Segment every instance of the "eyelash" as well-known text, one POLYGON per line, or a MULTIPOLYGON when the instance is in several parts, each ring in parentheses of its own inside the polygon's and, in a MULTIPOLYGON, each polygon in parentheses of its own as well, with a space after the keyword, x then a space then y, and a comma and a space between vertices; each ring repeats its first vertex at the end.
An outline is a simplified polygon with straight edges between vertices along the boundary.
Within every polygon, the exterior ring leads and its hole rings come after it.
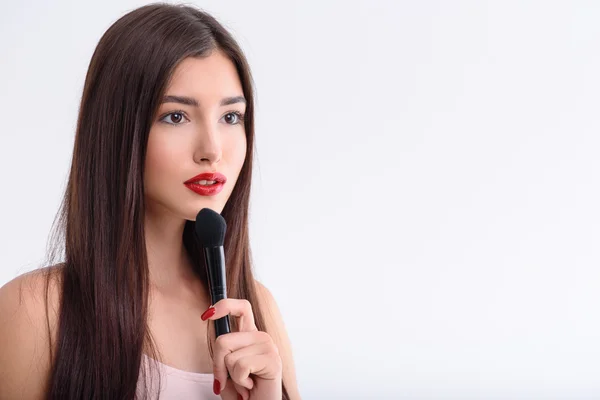
MULTIPOLYGON (((173 126, 182 125, 182 123, 174 123, 163 121, 165 118, 171 115, 176 114, 180 114, 185 118, 189 120, 189 119, 186 114, 183 110, 177 110, 170 112, 162 116, 159 121, 173 126)), ((227 124, 230 125, 236 125, 240 124, 244 122, 245 114, 241 112, 237 111, 233 111, 226 113, 224 116, 232 114, 236 115, 238 118, 238 122, 234 124, 227 124)))

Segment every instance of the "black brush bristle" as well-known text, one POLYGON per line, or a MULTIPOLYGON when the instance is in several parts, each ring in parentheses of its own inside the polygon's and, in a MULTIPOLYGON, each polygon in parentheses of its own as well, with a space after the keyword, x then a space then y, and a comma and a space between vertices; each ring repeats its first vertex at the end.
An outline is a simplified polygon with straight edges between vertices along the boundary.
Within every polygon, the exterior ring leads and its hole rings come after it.
POLYGON ((226 232, 226 221, 220 214, 209 208, 203 208, 197 214, 195 222, 195 230, 196 236, 200 244, 204 247, 212 247, 223 246, 226 232))

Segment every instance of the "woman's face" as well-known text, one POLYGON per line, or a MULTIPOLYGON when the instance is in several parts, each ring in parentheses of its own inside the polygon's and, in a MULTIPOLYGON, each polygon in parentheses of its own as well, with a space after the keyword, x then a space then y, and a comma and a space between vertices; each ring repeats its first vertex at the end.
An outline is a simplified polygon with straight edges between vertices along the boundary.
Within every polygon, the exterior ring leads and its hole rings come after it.
POLYGON ((145 164, 144 184, 147 207, 169 212, 183 219, 194 220, 199 210, 207 206, 220 214, 232 191, 244 162, 246 151, 246 138, 243 117, 246 107, 240 80, 234 64, 219 51, 214 51, 210 56, 203 58, 187 58, 178 65, 167 88, 161 105, 150 129, 145 164), (223 175, 227 182, 208 186, 206 177, 195 178, 201 173, 218 173, 223 175))

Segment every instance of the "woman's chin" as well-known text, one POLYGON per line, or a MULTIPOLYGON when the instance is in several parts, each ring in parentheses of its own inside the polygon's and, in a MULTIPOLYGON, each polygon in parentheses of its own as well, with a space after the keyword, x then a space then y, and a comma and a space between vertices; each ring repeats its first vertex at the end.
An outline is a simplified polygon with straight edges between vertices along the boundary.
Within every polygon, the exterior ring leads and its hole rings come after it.
POLYGON ((195 221, 198 212, 204 208, 208 208, 220 214, 222 211, 224 207, 219 203, 202 202, 196 209, 193 209, 188 215, 187 219, 191 221, 195 221))

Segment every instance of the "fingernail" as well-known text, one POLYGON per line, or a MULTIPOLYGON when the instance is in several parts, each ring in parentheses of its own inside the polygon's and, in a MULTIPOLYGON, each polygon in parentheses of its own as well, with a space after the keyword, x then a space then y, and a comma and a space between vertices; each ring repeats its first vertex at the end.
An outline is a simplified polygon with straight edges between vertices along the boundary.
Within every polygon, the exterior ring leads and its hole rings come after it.
POLYGON ((243 400, 243 396, 240 394, 238 394, 238 400, 243 400))
POLYGON ((214 307, 210 307, 201 315, 201 319, 204 321, 211 317, 215 314, 216 310, 214 307))
POLYGON ((213 390, 216 395, 219 395, 221 390, 219 381, 215 379, 214 382, 213 386, 213 390))

